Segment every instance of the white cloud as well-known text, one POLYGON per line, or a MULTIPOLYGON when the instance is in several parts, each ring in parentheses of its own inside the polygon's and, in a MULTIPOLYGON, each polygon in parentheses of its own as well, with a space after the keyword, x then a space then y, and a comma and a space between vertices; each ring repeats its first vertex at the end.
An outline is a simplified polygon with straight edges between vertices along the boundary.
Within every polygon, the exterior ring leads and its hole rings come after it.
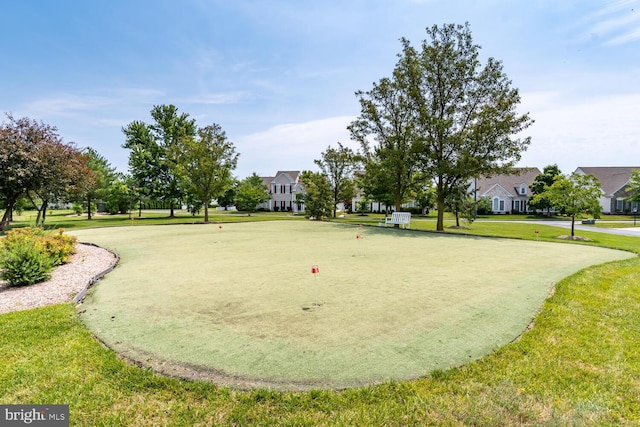
POLYGON ((611 2, 593 13, 585 17, 588 27, 585 31, 584 40, 595 37, 602 40, 602 44, 606 46, 613 46, 625 44, 640 39, 640 0, 624 0, 611 2))
POLYGON ((550 102, 540 103, 529 111, 536 122, 527 132, 532 138, 532 144, 524 155, 520 165, 543 167, 556 162, 564 172, 574 171, 577 166, 626 166, 640 163, 640 145, 638 139, 640 132, 640 123, 637 118, 637 107, 640 103, 640 92, 630 94, 602 96, 585 100, 562 100, 558 97, 547 94, 526 94, 523 99, 543 98, 550 102))
POLYGON ((80 112, 88 110, 93 110, 108 106, 113 104, 114 100, 108 97, 92 95, 82 95, 63 93, 55 96, 34 100, 25 104, 25 108, 34 116, 65 116, 74 115, 80 112))
POLYGON ((262 176, 271 176, 278 170, 303 170, 307 169, 316 170, 313 159, 319 159, 322 152, 326 150, 328 146, 336 147, 336 143, 340 142, 355 149, 359 148, 349 139, 349 133, 346 127, 356 117, 346 116, 340 116, 300 123, 278 125, 264 131, 237 138, 234 142, 240 155, 239 164, 237 175, 242 178, 255 172, 262 176))
MULTIPOLYGON (((27 115, 35 117, 68 117, 74 117, 89 116, 98 112, 104 113, 115 109, 120 112, 134 105, 147 104, 164 96, 162 91, 137 88, 123 88, 109 91, 97 91, 93 94, 85 93, 60 93, 26 102, 23 107, 27 115)), ((93 117, 92 121, 98 122, 107 118, 103 117, 93 117)))

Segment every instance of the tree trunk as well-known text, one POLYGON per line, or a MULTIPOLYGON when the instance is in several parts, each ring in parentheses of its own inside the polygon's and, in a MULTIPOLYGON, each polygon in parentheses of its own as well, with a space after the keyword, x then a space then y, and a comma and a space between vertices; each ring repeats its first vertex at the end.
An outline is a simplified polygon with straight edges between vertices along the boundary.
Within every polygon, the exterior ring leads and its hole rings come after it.
POLYGON ((38 212, 36 219, 35 224, 36 227, 44 226, 45 219, 46 215, 46 210, 48 205, 48 201, 44 198, 42 204, 38 209, 36 204, 36 208, 38 212))
POLYGON ((458 209, 455 209, 455 215, 456 223, 456 227, 460 227, 459 218, 459 214, 458 209))
POLYGON ((46 215, 48 206, 48 200, 43 200, 42 211, 42 220, 41 225, 44 227, 46 219, 46 215))
POLYGON ((10 212, 9 214, 10 208, 8 207, 5 211, 3 216, 2 219, 1 221, 0 219, 0 231, 2 231, 6 225, 8 225, 10 221, 10 212))
POLYGON ((574 229, 575 219, 575 215, 572 215, 571 232, 571 237, 573 238, 575 234, 574 229))
POLYGON ((205 203, 204 206, 204 222, 207 223, 209 222, 209 218, 208 203, 205 203))
POLYGON ((439 231, 444 231, 444 220, 443 218, 445 206, 444 199, 442 196, 439 196, 437 202, 438 215, 437 218, 437 226, 436 230, 439 231))
POLYGON ((87 196, 87 203, 88 211, 88 215, 87 219, 90 220, 92 219, 91 206, 91 197, 89 196, 87 196))
MULTIPOLYGON (((395 211, 398 212, 402 211, 402 198, 398 195, 396 195, 395 200, 395 211)), ((400 224, 394 224, 394 228, 400 228, 400 224)))
POLYGON ((174 210, 174 205, 173 201, 174 200, 170 201, 170 218, 174 218, 175 217, 174 210))

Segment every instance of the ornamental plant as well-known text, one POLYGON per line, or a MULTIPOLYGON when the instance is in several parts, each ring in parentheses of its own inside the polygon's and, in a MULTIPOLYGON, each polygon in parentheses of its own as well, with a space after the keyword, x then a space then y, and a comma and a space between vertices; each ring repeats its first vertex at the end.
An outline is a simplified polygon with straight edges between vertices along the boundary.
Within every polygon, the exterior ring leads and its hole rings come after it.
POLYGON ((42 229, 28 227, 10 230, 4 239, 0 240, 0 278, 6 281, 9 286, 24 286, 48 280, 54 267, 68 262, 71 256, 75 251, 75 237, 64 235, 62 229, 55 233, 45 233, 42 229))

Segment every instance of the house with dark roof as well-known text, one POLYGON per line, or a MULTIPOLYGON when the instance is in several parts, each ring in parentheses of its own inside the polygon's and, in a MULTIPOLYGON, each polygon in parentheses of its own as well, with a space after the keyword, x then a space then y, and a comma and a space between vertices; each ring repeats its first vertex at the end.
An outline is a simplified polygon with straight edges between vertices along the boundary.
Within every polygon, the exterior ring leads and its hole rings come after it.
POLYGON ((266 209, 270 211, 295 212, 304 212, 304 203, 299 202, 297 198, 299 194, 304 194, 304 190, 300 179, 300 171, 278 171, 274 177, 262 177, 263 183, 269 188, 270 199, 257 207, 260 209, 266 209))
POLYGON ((578 167, 575 172, 578 174, 591 174, 597 177, 600 184, 603 194, 600 200, 600 204, 602 208, 602 213, 606 214, 627 213, 633 212, 638 209, 638 204, 625 200, 630 194, 626 190, 630 183, 631 175, 634 170, 640 170, 640 166, 634 167, 578 167))
POLYGON ((525 167, 523 168, 513 168, 511 173, 473 179, 470 184, 470 190, 472 194, 475 192, 478 199, 485 197, 491 200, 492 212, 496 214, 517 213, 525 213, 530 211, 528 204, 529 200, 532 196, 531 185, 535 179, 541 172, 538 168, 525 167))

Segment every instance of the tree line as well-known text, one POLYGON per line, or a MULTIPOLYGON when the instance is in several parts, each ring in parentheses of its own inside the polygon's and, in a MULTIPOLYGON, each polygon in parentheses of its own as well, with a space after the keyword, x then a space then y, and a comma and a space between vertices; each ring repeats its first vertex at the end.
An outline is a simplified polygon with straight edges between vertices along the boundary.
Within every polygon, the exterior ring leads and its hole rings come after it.
MULTIPOLYGON (((482 65, 479 54, 480 46, 473 43, 469 25, 446 24, 427 28, 427 37, 417 48, 404 38, 398 60, 389 77, 383 77, 367 91, 356 91, 361 113, 348 127, 351 139, 359 144, 361 151, 355 152, 338 141, 337 148, 328 147, 315 162, 320 171, 303 171, 301 177, 304 193, 297 202, 304 203, 306 215, 318 218, 336 216, 337 204, 350 202, 359 188, 366 200, 376 201, 399 210, 408 200, 417 201, 422 208, 437 207, 437 230, 444 230, 443 212, 450 209, 457 216, 470 212, 469 181, 475 177, 509 173, 532 141, 521 134, 534 122, 527 113, 519 114, 520 95, 507 76, 500 61, 490 57, 482 65)), ((45 221, 47 205, 54 200, 82 201, 90 219, 93 205, 97 200, 106 201, 110 212, 129 212, 135 202, 141 207, 143 201, 159 201, 169 208, 172 217, 176 207, 185 204, 195 213, 204 208, 205 222, 209 220, 209 203, 215 199, 220 205, 235 204, 241 210, 253 211, 270 197, 268 189, 256 173, 239 182, 233 175, 239 155, 219 124, 214 123, 200 127, 193 118, 173 105, 157 105, 150 110, 151 122, 136 120, 122 128, 125 140, 123 147, 129 150, 129 175, 117 174, 105 158, 91 148, 80 150, 73 144, 64 142, 54 127, 27 118, 17 119, 10 115, 0 128, 0 202, 6 209, 0 226, 11 220, 13 211, 25 198, 38 208, 38 224, 45 221)), ((532 202, 542 209, 562 199, 549 194, 535 198, 532 202)), ((533 192, 554 186, 549 182, 533 192)), ((561 191, 570 191, 566 184, 561 191)))

